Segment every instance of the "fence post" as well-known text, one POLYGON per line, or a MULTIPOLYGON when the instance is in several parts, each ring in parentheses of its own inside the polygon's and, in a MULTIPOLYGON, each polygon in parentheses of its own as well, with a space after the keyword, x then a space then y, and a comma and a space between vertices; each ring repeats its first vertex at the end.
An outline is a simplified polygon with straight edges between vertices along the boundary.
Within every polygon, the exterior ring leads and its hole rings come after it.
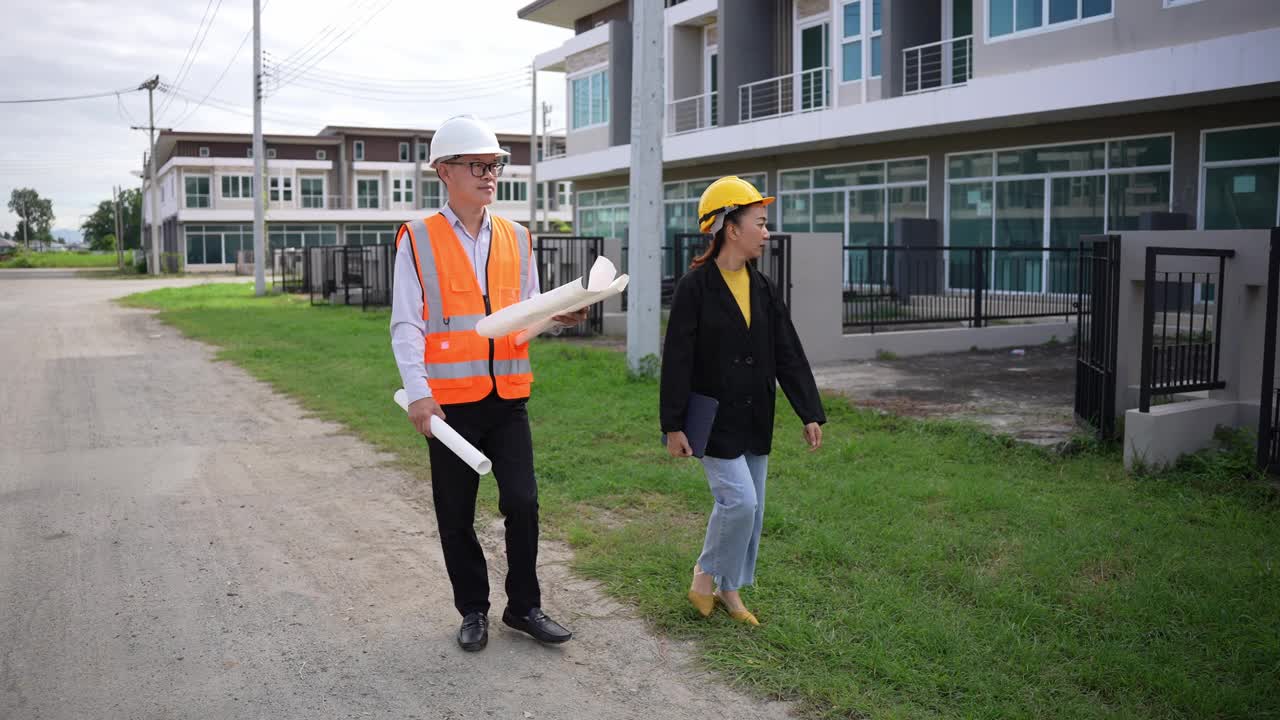
POLYGON ((1152 388, 1154 329, 1155 283, 1157 252, 1155 248, 1147 247, 1146 252, 1144 284, 1143 330, 1140 383, 1140 401, 1139 410, 1147 414, 1150 410, 1152 388))
MULTIPOLYGON (((1280 226, 1271 230, 1267 285, 1267 293, 1264 335, 1264 349, 1258 430, 1257 466, 1264 471, 1269 470, 1274 451, 1273 403, 1275 399, 1274 389, 1276 365, 1277 320, 1280 303, 1280 226)), ((1221 294, 1219 289, 1219 306, 1221 294)))
POLYGON ((983 327, 983 297, 985 288, 986 272, 986 257, 985 248, 971 248, 970 252, 972 256, 974 271, 974 311, 972 327, 977 328, 983 327))

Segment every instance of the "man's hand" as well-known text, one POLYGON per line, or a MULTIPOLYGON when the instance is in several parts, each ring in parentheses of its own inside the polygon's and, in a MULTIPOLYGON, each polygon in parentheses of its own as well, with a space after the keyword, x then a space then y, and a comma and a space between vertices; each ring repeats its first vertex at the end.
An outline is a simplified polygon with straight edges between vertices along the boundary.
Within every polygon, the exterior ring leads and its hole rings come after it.
POLYGON ((810 451, 815 451, 821 447, 822 443, 822 428, 817 422, 809 423, 804 426, 804 437, 806 442, 809 446, 810 451))
POLYGON ((680 431, 665 434, 667 440, 666 447, 667 451, 671 457, 676 458, 688 457, 692 456, 692 449, 684 432, 680 431))
POLYGON ((416 400, 408 406, 408 416, 410 421, 419 433, 429 438, 433 437, 430 427, 431 416, 437 416, 445 420, 445 415, 439 405, 431 397, 416 400))
POLYGON ((580 324, 586 320, 589 312, 589 308, 583 308, 575 312, 567 314, 554 316, 553 320, 565 327, 571 327, 580 324))

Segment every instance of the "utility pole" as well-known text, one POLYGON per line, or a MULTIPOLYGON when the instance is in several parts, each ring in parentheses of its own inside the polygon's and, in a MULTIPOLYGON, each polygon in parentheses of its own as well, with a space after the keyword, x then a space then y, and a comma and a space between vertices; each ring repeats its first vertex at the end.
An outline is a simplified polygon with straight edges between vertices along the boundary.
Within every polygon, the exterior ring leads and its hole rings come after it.
POLYGON ((656 2, 633 2, 633 64, 631 90, 631 106, 628 271, 633 279, 627 290, 627 352, 629 369, 634 373, 650 374, 656 371, 659 356, 660 268, 661 239, 664 235, 662 197, 664 104, 663 71, 663 4, 656 2))
POLYGON ((537 225, 537 166, 538 162, 537 143, 538 102, 537 89, 537 72, 536 65, 531 62, 531 117, 530 146, 529 210, 529 230, 532 236, 537 225))
POLYGON ((148 91, 149 123, 146 128, 149 133, 149 151, 148 156, 150 184, 150 189, 146 199, 150 214, 150 234, 151 256, 149 263, 151 274, 156 275, 160 274, 160 242, 157 217, 158 209, 157 193, 156 188, 158 181, 155 163, 155 142, 154 109, 153 94, 159 83, 158 74, 138 87, 148 91))
POLYGON ((121 218, 120 195, 120 190, 117 186, 113 186, 113 202, 115 226, 117 265, 118 270, 123 272, 123 246, 124 242, 121 218))
POLYGON ((30 251, 29 232, 29 228, 30 220, 27 214, 27 205, 25 201, 21 205, 22 209, 23 243, 27 251, 30 251))
MULTIPOLYGON (((550 103, 543 102, 541 106, 542 108, 542 157, 546 157, 549 152, 549 146, 548 123, 551 107, 550 103)), ((544 183, 543 191, 543 214, 542 221, 544 230, 549 229, 549 208, 551 204, 551 197, 549 184, 544 183)))
POLYGON ((266 293, 264 256, 266 247, 265 239, 263 166, 265 155, 264 143, 262 131, 262 63, 260 21, 261 0, 253 0, 253 50, 254 54, 253 77, 253 95, 254 99, 253 120, 253 141, 254 177, 251 185, 254 197, 254 264, 255 296, 262 296, 266 293))

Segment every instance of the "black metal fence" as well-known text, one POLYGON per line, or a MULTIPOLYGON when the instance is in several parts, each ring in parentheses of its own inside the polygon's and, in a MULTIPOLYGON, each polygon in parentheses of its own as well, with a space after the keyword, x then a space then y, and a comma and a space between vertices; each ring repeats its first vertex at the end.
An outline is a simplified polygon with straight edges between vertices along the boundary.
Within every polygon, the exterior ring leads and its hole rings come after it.
POLYGON ((341 245, 300 248, 277 248, 272 250, 272 286, 274 291, 290 293, 307 293, 312 304, 336 304, 359 305, 363 308, 389 306, 391 302, 395 246, 390 244, 341 245))
POLYGON ((1146 253, 1140 411, 1149 412, 1153 396, 1225 388, 1220 376, 1221 334, 1223 305, 1215 300, 1225 278, 1226 259, 1234 256, 1233 250, 1148 247, 1146 253), (1217 260, 1217 271, 1157 271, 1159 257, 1204 258, 1217 260))
POLYGON ((962 323, 979 328, 993 321, 1060 316, 1067 320, 1079 310, 1080 248, 1044 248, 1034 249, 979 247, 844 246, 843 324, 846 332, 870 332, 898 326, 962 323))
MULTIPOLYGON (((661 307, 669 309, 676 284, 688 270, 694 259, 703 253, 711 240, 711 235, 695 233, 680 233, 673 236, 672 243, 662 247, 661 307)), ((780 292, 785 303, 790 307, 792 279, 791 272, 791 234, 771 233, 769 244, 760 262, 753 261, 760 271, 771 279, 780 292)), ((625 270, 628 246, 622 245, 623 264, 625 270)), ((626 310, 626 294, 624 292, 622 310, 626 310)))
MULTIPOLYGON (((603 253, 603 237, 595 236, 540 235, 536 237, 534 248, 539 275, 540 288, 544 291, 551 290, 577 278, 586 276, 597 258, 603 253)), ((577 326, 565 329, 562 334, 580 336, 603 334, 604 309, 601 303, 590 306, 587 321, 577 326)))
POLYGON ((1120 273, 1120 236, 1108 236, 1083 241, 1078 261, 1077 288, 1076 376, 1074 404, 1074 414, 1077 422, 1091 427, 1099 440, 1110 440, 1116 435, 1116 385, 1118 354, 1118 337, 1120 273))

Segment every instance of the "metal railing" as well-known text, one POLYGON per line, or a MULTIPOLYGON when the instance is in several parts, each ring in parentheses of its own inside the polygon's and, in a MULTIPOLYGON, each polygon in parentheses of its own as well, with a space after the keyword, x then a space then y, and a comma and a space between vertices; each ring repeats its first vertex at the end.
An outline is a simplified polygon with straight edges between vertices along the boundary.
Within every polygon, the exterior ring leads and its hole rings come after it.
POLYGON ((566 128, 559 128, 561 129, 545 131, 549 138, 548 143, 550 147, 543 148, 542 160, 552 160, 565 157, 567 154, 567 143, 565 139, 566 128))
POLYGON ((904 49, 903 54, 903 94, 907 95, 952 86, 964 85, 972 78, 973 36, 969 35, 904 49))
POLYGON ((391 244, 368 245, 346 245, 276 248, 271 251, 272 289, 279 292, 308 294, 311 304, 339 304, 358 305, 365 308, 391 305, 395 246, 391 244))
POLYGON ((1079 311, 1079 250, 1075 248, 1051 248, 1029 249, 981 247, 955 247, 845 246, 845 281, 842 295, 844 328, 846 332, 873 332, 898 326, 964 324, 978 328, 995 321, 1061 316, 1067 320, 1079 311))
POLYGON ((831 106, 831 69, 823 67, 745 84, 739 87, 739 121, 744 123, 779 116, 825 109, 831 106))
MULTIPOLYGON (((586 277, 596 260, 603 252, 603 236, 573 236, 548 234, 535 236, 534 249, 540 287, 546 292, 578 278, 586 277)), ((578 336, 603 335, 604 308, 602 304, 597 303, 589 307, 587 322, 562 330, 563 335, 578 336)))
POLYGON ((711 92, 676 100, 667 104, 667 135, 675 135, 699 130, 718 125, 718 92, 711 92))
POLYGON ((1148 247, 1146 253, 1144 284, 1143 333, 1139 411, 1149 413, 1153 395, 1221 389, 1225 387, 1220 375, 1221 335, 1223 304, 1215 301, 1223 286, 1227 259, 1234 256, 1233 250, 1148 247), (1169 256, 1217 259, 1218 272, 1177 271, 1157 272, 1157 261, 1160 256, 1169 256))

